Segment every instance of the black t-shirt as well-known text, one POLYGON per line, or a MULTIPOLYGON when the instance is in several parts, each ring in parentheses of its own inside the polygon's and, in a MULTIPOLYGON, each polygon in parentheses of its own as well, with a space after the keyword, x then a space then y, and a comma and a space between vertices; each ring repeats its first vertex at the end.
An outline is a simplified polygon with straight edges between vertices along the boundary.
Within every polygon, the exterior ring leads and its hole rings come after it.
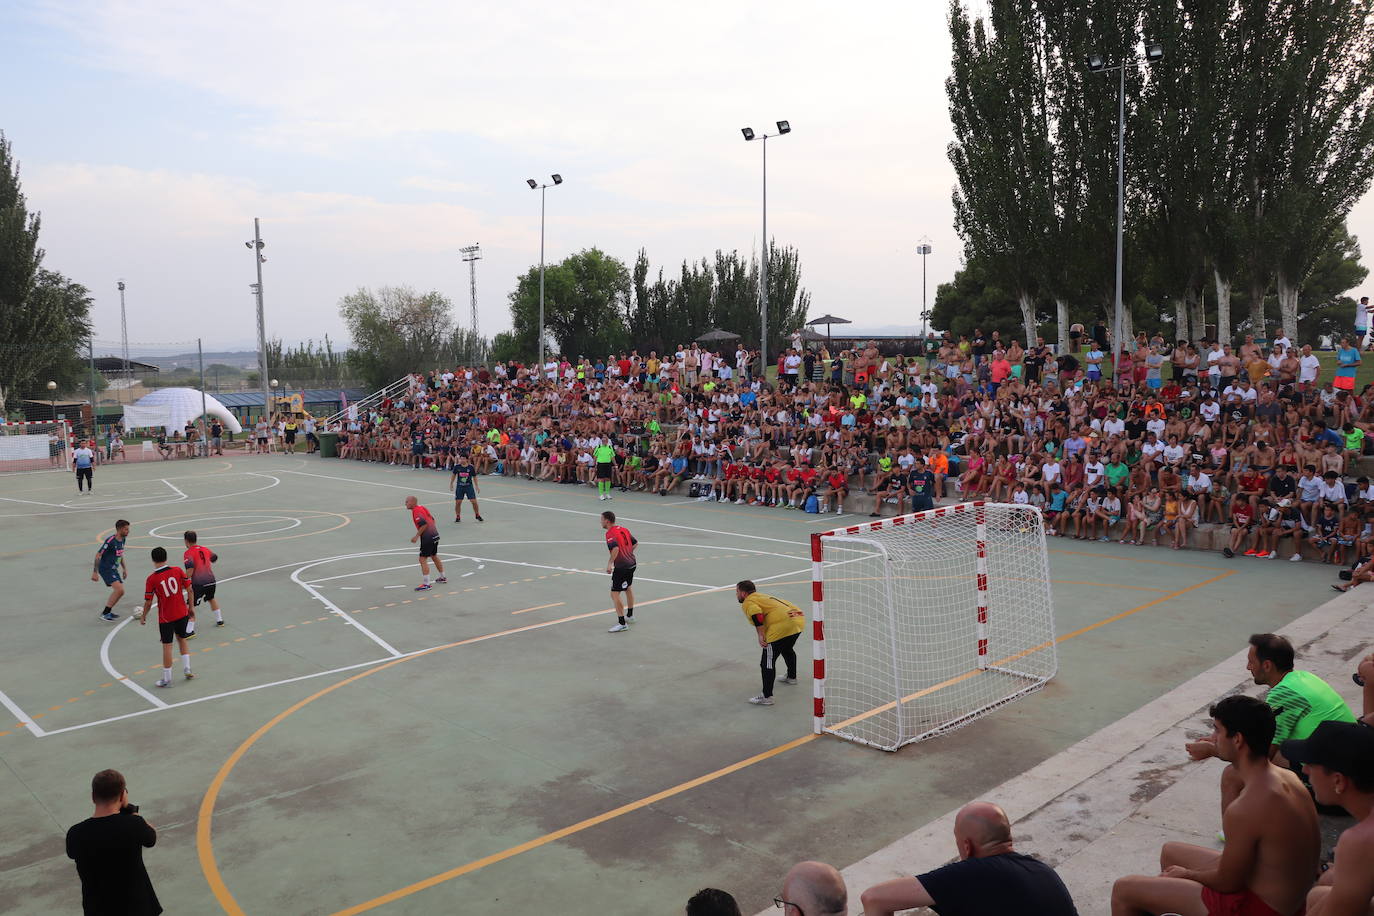
POLYGON ((70 828, 66 838, 67 855, 75 861, 82 884, 83 912, 88 916, 155 916, 163 912, 142 859, 142 848, 154 846, 157 832, 138 814, 116 814, 90 818, 70 828))
POLYGON ((455 479, 455 487, 460 488, 472 485, 476 472, 475 466, 468 462, 456 461, 450 467, 450 471, 455 479))
POLYGON ((1268 487, 1269 495, 1276 498, 1292 497, 1296 491, 1296 481, 1290 473, 1286 477, 1275 474, 1270 476, 1268 487))
POLYGON ((1024 913, 1039 916, 1078 916, 1068 889, 1052 868, 1036 859, 1013 852, 986 858, 969 859, 950 864, 916 877, 935 903, 933 909, 943 916, 1000 916, 1004 914, 1024 913))

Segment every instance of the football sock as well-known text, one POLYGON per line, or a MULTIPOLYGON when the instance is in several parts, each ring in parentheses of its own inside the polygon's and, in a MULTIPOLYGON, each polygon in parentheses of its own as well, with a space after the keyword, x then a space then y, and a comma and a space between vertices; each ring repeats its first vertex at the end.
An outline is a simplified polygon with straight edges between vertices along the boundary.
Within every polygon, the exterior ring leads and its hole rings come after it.
POLYGON ((169 667, 165 667, 162 669, 163 675, 163 681, 170 682, 171 678, 171 673, 172 669, 169 667))
MULTIPOLYGON (((191 670, 190 654, 183 654, 181 657, 183 664, 183 670, 187 672, 191 670)), ((170 669, 166 669, 167 674, 170 675, 170 669)))
POLYGON ((112 606, 105 606, 102 613, 104 614, 108 614, 112 613, 112 606))
POLYGON ((186 626, 188 636, 195 632, 195 619, 188 620, 187 627, 186 626))
POLYGON ((618 616, 618 623, 621 625, 626 625, 626 616, 618 616))
POLYGON ((632 617, 634 609, 631 605, 627 610, 626 617, 632 617))
POLYGON ((426 585, 430 584, 430 575, 426 574, 422 576, 422 584, 426 585))
POLYGON ((222 622, 223 620, 222 612, 219 608, 214 610, 217 622, 222 622))

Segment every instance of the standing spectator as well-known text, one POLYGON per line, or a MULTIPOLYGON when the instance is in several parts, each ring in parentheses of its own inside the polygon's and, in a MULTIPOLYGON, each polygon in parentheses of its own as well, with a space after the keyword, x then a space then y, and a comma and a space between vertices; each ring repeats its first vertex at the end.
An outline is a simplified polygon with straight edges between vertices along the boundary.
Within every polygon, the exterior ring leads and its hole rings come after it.
POLYGON ((847 916, 847 890, 841 875, 833 866, 815 861, 804 861, 791 868, 784 880, 781 895, 774 898, 774 905, 785 910, 785 916, 790 916, 795 909, 797 916, 847 916))
POLYGON ((1353 392, 1356 372, 1361 363, 1360 351, 1357 347, 1353 346, 1349 337, 1342 337, 1336 354, 1337 358, 1337 367, 1333 384, 1337 390, 1353 392))
POLYGON ((69 829, 66 836, 66 855, 74 860, 82 886, 83 912, 88 916, 155 916, 163 912, 142 859, 142 848, 152 848, 157 840, 157 832, 138 812, 138 806, 130 804, 124 777, 117 770, 107 769, 95 774, 92 783, 93 816, 69 829))
POLYGON ((1282 747, 1283 755, 1295 764, 1301 764, 1312 785, 1317 803, 1342 807, 1359 821, 1342 833, 1336 846, 1333 867, 1325 872, 1307 898, 1309 916, 1364 916, 1370 911, 1374 896, 1374 729, 1361 725, 1328 722, 1320 725, 1306 741, 1286 741, 1282 747))
POLYGON ((93 493, 93 467, 95 460, 95 454, 92 447, 95 443, 82 441, 72 453, 72 462, 76 477, 79 492, 86 491, 93 493))
POLYGON ((780 656, 786 664, 786 673, 781 682, 787 684, 797 684, 797 660, 794 646, 805 627, 805 614, 797 606, 782 599, 757 592, 755 583, 750 580, 737 582, 736 595, 746 618, 755 629, 761 651, 762 693, 749 699, 750 704, 765 706, 774 705, 773 691, 776 675, 776 661, 780 656))
POLYGON ((1014 851, 1010 822, 1001 807, 987 802, 973 802, 963 807, 955 818, 954 834, 960 860, 913 878, 894 879, 871 887, 862 893, 863 916, 887 916, 916 907, 933 907, 942 914, 1032 914, 1036 916, 1076 916, 1077 912, 1064 882, 1049 865, 1014 851))
POLYGON ((1368 296, 1362 296, 1357 304, 1354 319, 1355 345, 1360 346, 1363 342, 1368 332, 1371 309, 1368 296))
POLYGON ((1157 913, 1202 914, 1288 914, 1300 913, 1317 868, 1322 843, 1316 815, 1309 796, 1296 775, 1273 764, 1268 757, 1274 734, 1274 712, 1262 701, 1242 695, 1227 697, 1210 708, 1214 731, 1210 740, 1219 756, 1240 772, 1242 791, 1223 806, 1223 825, 1227 842, 1221 851, 1177 842, 1166 843, 1160 852, 1160 877, 1130 876, 1119 879, 1112 888, 1112 916, 1146 916, 1157 913))

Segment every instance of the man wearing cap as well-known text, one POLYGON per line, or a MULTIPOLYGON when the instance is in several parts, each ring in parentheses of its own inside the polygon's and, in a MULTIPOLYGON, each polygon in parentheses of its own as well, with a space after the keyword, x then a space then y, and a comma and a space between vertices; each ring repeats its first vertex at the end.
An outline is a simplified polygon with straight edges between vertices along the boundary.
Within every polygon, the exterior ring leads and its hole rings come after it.
POLYGON ((1374 899, 1374 729, 1364 725, 1324 721, 1306 740, 1290 740, 1281 745, 1281 754, 1295 765, 1301 764, 1319 803, 1343 808, 1359 821, 1342 833, 1336 846, 1334 865, 1322 877, 1307 898, 1309 916, 1366 916, 1374 899))

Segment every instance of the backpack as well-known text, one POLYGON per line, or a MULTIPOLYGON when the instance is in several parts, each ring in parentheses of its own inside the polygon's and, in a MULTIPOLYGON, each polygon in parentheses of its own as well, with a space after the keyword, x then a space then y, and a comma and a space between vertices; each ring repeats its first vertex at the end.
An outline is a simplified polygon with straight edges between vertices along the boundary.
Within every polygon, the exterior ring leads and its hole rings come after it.
POLYGON ((819 513, 819 500, 817 495, 813 493, 806 498, 804 505, 804 512, 815 514, 819 513))

